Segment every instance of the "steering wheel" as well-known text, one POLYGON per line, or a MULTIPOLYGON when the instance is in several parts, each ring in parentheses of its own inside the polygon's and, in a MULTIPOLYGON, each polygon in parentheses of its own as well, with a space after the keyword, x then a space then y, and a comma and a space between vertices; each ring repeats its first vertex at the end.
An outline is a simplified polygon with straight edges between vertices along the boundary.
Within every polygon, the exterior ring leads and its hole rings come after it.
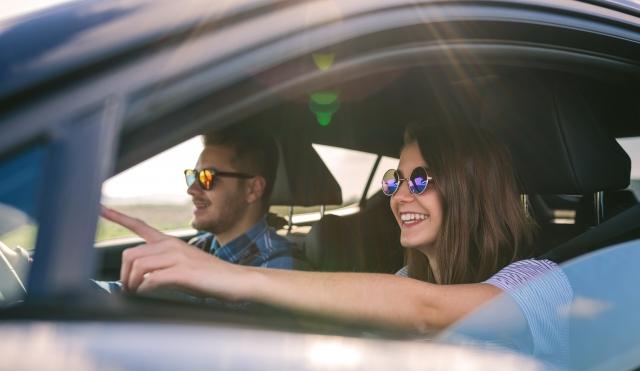
POLYGON ((15 269, 6 255, 6 251, 12 251, 0 240, 0 306, 6 306, 24 299, 26 293, 26 289, 23 283, 15 269))

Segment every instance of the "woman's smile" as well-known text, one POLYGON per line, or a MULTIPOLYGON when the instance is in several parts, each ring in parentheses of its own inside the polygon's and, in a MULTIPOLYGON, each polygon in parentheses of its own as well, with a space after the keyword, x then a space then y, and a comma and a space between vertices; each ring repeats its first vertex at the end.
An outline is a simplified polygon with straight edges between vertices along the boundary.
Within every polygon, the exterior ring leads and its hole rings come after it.
POLYGON ((419 224, 424 221, 430 219, 428 214, 413 212, 400 212, 400 223, 401 227, 406 228, 415 226, 419 224))

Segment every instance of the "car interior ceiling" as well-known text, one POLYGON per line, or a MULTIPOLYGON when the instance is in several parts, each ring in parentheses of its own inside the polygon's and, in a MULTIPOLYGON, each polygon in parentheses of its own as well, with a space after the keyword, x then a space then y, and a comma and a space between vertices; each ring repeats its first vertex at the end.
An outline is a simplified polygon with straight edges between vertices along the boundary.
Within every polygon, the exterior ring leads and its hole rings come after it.
MULTIPOLYGON (((278 179, 274 195, 282 205, 338 205, 339 186, 310 148, 311 142, 396 157, 402 145, 402 134, 406 123, 428 120, 432 122, 462 122, 487 128, 507 143, 513 155, 516 169, 529 203, 528 209, 539 225, 539 237, 535 247, 535 256, 550 256, 563 261, 595 248, 578 243, 566 254, 553 255, 554 249, 576 239, 585 231, 595 229, 593 195, 604 191, 605 218, 611 224, 629 224, 628 218, 621 222, 616 219, 638 201, 625 190, 629 182, 630 160, 617 143, 615 137, 638 135, 628 124, 640 116, 639 111, 631 103, 633 95, 628 87, 605 83, 606 78, 594 78, 542 70, 509 67, 485 69, 462 75, 449 69, 415 67, 378 74, 353 81, 348 80, 332 90, 340 92, 340 104, 329 126, 320 126, 311 112, 308 97, 281 95, 275 104, 233 124, 268 127, 280 143, 282 161, 278 179), (565 207, 574 211, 573 224, 557 224, 554 211, 565 207), (309 174, 311 168, 318 173, 309 174)), ((379 193, 367 202, 357 214, 346 216, 326 215, 306 233, 289 235, 303 250, 313 266, 319 270, 393 272, 402 265, 402 250, 399 245, 399 231, 388 208, 388 200, 379 193)), ((632 229, 637 233, 640 228, 637 223, 632 229)))

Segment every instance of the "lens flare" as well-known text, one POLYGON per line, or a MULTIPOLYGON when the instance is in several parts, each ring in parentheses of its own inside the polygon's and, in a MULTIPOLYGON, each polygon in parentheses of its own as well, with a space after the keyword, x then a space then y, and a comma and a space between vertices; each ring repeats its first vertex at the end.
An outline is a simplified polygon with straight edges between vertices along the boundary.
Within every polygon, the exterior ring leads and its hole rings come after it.
POLYGON ((335 59, 335 53, 313 53, 312 56, 314 63, 319 70, 324 71, 328 70, 332 66, 335 59))
POLYGON ((338 110, 340 107, 339 92, 335 91, 319 91, 311 94, 309 101, 309 109, 316 117, 317 122, 322 126, 327 126, 331 123, 333 116, 338 110))

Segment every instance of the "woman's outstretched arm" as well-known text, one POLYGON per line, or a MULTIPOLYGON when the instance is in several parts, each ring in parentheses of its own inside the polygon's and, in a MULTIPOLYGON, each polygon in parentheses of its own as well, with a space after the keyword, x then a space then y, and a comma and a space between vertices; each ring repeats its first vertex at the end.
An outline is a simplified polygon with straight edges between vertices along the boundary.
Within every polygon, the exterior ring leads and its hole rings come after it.
POLYGON ((368 322, 412 330, 429 331, 444 328, 500 293, 500 289, 487 284, 437 285, 388 274, 307 272, 242 266, 228 263, 189 245, 179 239, 163 234, 139 220, 105 208, 102 213, 105 218, 122 225, 142 237, 147 243, 124 251, 121 271, 121 280, 126 290, 132 292, 142 292, 162 287, 176 287, 205 296, 214 296, 232 300, 250 300, 294 310, 348 320, 368 322))

